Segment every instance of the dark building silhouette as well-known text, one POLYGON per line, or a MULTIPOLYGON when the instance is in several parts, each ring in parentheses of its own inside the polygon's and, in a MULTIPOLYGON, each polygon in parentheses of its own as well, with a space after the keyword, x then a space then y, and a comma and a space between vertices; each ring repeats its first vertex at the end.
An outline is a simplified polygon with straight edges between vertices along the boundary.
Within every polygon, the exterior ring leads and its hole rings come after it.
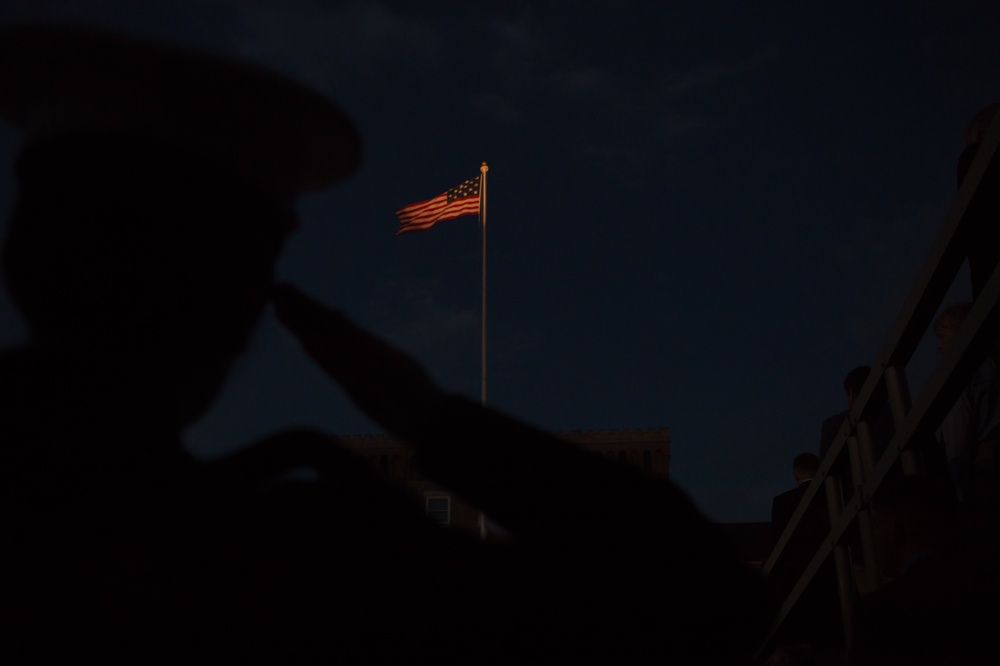
MULTIPOLYGON (((488 522, 484 527, 479 510, 448 489, 427 479, 418 472, 413 460, 413 449, 405 442, 388 435, 349 435, 338 437, 339 441, 350 451, 364 459, 381 476, 409 490, 421 501, 427 515, 448 528, 468 532, 482 532, 486 538, 499 538, 499 529, 488 522)), ((647 474, 669 479, 670 445, 669 428, 577 430, 554 433, 559 437, 575 444, 596 455, 641 469, 647 474)))

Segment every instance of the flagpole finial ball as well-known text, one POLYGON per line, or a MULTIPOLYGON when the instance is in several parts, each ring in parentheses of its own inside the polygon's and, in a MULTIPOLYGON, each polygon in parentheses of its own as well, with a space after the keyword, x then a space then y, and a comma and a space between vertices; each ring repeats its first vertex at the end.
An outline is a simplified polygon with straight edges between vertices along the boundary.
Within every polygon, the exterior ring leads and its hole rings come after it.
POLYGON ((480 171, 484 173, 488 171, 488 167, 486 162, 485 161, 481 163, 480 171))

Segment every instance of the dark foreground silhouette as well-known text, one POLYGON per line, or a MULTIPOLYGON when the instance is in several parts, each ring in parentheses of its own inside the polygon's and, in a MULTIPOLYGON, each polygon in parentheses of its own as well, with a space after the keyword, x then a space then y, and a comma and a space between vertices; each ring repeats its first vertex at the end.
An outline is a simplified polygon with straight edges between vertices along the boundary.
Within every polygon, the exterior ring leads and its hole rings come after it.
POLYGON ((25 129, 25 145, 17 164, 17 198, 3 250, 4 279, 31 332, 27 344, 0 354, 0 623, 7 652, 41 660, 66 653, 133 662, 326 660, 485 662, 662 661, 676 655, 689 662, 741 663, 763 634, 773 610, 756 577, 747 572, 720 534, 673 485, 590 455, 536 429, 437 389, 417 364, 290 286, 272 287, 273 264, 294 224, 294 197, 336 182, 356 168, 359 142, 353 126, 334 105, 283 79, 248 66, 93 33, 47 28, 8 30, 0 41, 0 114, 25 129), (218 463, 197 463, 181 449, 179 433, 209 408, 269 299, 306 351, 377 423, 414 446, 422 472, 479 506, 513 535, 510 543, 498 548, 432 526, 408 496, 384 484, 325 434, 301 431, 273 435, 218 463), (319 472, 316 482, 289 481, 285 473, 306 466, 319 472))

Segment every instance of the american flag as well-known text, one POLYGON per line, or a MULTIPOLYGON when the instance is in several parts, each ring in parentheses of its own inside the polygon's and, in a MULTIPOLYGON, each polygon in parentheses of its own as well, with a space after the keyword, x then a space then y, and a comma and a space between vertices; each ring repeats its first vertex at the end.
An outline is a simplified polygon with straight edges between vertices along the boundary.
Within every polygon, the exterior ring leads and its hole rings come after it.
POLYGON ((411 204, 396 211, 396 215, 400 221, 400 226, 395 235, 428 229, 439 221, 450 219, 465 215, 471 215, 480 213, 480 175, 464 182, 431 199, 411 204))

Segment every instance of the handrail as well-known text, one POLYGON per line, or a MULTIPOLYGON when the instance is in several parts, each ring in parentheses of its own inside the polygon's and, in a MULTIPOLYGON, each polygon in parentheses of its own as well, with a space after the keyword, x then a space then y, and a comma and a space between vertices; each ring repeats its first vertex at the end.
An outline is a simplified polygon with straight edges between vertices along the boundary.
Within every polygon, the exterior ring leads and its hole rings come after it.
MULTIPOLYGON (((904 371, 929 327, 966 257, 965 223, 967 210, 1000 146, 1000 121, 993 123, 969 169, 942 228, 907 297, 883 349, 816 474, 763 567, 763 575, 768 576, 780 560, 805 515, 829 479, 837 479, 832 470, 846 466, 842 458, 851 438, 877 418, 883 402, 872 398, 879 395, 880 385, 885 382, 896 432, 878 460, 864 460, 853 466, 855 490, 831 525, 829 533, 782 604, 767 635, 754 656, 766 654, 798 600, 854 522, 867 510, 870 500, 895 464, 903 458, 905 472, 916 471, 905 459, 913 442, 932 435, 1000 337, 1000 265, 995 269, 970 310, 951 345, 911 407, 904 371)), ((849 615, 845 616, 845 648, 851 650, 854 632, 849 615)), ((866 557, 875 551, 866 547, 866 557)))

